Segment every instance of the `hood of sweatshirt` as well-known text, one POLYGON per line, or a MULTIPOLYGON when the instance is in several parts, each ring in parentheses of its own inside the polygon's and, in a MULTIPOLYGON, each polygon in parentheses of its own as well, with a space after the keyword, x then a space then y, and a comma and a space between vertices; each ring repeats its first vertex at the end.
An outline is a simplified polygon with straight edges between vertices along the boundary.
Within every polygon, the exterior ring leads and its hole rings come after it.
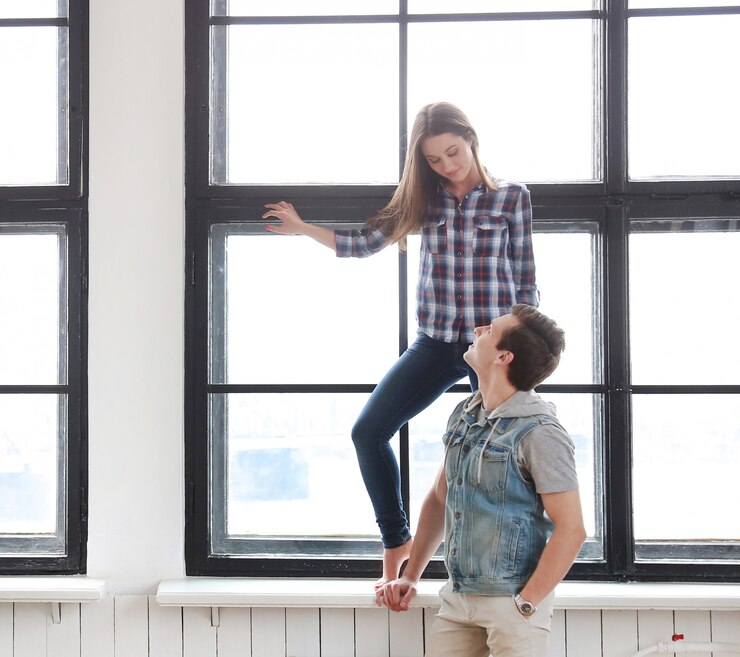
MULTIPOLYGON (((517 391, 496 408, 487 413, 487 419, 527 417, 538 415, 556 416, 555 407, 552 403, 544 400, 533 390, 527 391, 517 391)), ((476 391, 466 403, 463 410, 469 412, 474 411, 477 407, 482 405, 482 396, 480 391, 476 391)))

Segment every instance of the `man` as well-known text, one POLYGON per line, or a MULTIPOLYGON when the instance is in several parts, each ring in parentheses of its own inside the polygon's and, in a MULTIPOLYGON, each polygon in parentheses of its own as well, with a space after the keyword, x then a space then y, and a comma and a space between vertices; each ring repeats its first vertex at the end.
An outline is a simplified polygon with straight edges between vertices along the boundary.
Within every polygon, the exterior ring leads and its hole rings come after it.
POLYGON ((411 553, 403 576, 387 584, 377 592, 377 602, 397 611, 405 611, 416 592, 416 583, 444 538, 448 581, 441 591, 442 605, 434 622, 425 657, 546 657, 555 587, 569 570, 585 538, 572 441, 555 417, 554 408, 532 390, 556 369, 564 344, 564 333, 553 321, 531 306, 515 305, 511 312, 475 330, 475 340, 463 357, 479 377, 479 390, 453 411, 445 435, 445 460, 423 504, 411 553))

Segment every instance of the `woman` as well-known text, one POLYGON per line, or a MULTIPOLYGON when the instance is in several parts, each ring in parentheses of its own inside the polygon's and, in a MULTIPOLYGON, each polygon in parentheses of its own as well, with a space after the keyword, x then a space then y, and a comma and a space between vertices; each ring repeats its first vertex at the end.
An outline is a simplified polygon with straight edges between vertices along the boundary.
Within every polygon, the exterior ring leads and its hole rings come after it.
POLYGON ((463 359, 476 328, 509 311, 515 303, 538 305, 531 233, 531 209, 529 191, 522 185, 492 178, 480 162, 478 136, 462 110, 448 103, 433 103, 422 108, 416 116, 409 141, 403 176, 389 203, 360 230, 335 230, 304 222, 289 202, 269 203, 263 218, 276 218, 282 223, 265 226, 272 233, 305 235, 334 250, 339 257, 364 257, 375 253, 413 233, 421 233, 420 271, 417 287, 418 336, 374 390, 351 432, 362 475, 374 508, 384 547, 382 577, 375 586, 396 578, 411 549, 412 540, 401 498, 399 469, 389 441, 401 426, 427 407, 462 377, 469 376, 472 391, 478 387, 475 375, 463 359))

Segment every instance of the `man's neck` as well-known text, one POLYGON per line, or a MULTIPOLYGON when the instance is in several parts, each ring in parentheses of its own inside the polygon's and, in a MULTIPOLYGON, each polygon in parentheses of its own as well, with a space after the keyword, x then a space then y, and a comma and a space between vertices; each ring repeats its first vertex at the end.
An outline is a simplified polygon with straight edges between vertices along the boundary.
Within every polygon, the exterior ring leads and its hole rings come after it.
POLYGON ((516 393, 517 389, 508 382, 489 381, 479 380, 479 387, 483 401, 483 408, 490 411, 495 409, 516 393))

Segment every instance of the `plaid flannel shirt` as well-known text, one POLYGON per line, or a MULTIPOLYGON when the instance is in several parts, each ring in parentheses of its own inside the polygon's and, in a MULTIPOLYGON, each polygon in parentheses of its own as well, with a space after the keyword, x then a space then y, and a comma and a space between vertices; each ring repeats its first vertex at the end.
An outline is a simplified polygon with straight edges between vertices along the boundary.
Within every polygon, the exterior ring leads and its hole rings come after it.
MULTIPOLYGON (((473 188, 460 203, 441 184, 421 232, 420 268, 417 289, 417 318, 420 330, 431 338, 446 342, 472 342, 476 326, 486 325, 495 318, 508 312, 515 302, 538 306, 539 297, 536 285, 532 238, 532 216, 529 190, 523 185, 496 179, 497 190, 489 191, 481 183, 473 188)), ((360 230, 336 230, 336 252, 338 257, 365 257, 380 251, 387 244, 385 235, 379 230, 364 228, 360 230)))

